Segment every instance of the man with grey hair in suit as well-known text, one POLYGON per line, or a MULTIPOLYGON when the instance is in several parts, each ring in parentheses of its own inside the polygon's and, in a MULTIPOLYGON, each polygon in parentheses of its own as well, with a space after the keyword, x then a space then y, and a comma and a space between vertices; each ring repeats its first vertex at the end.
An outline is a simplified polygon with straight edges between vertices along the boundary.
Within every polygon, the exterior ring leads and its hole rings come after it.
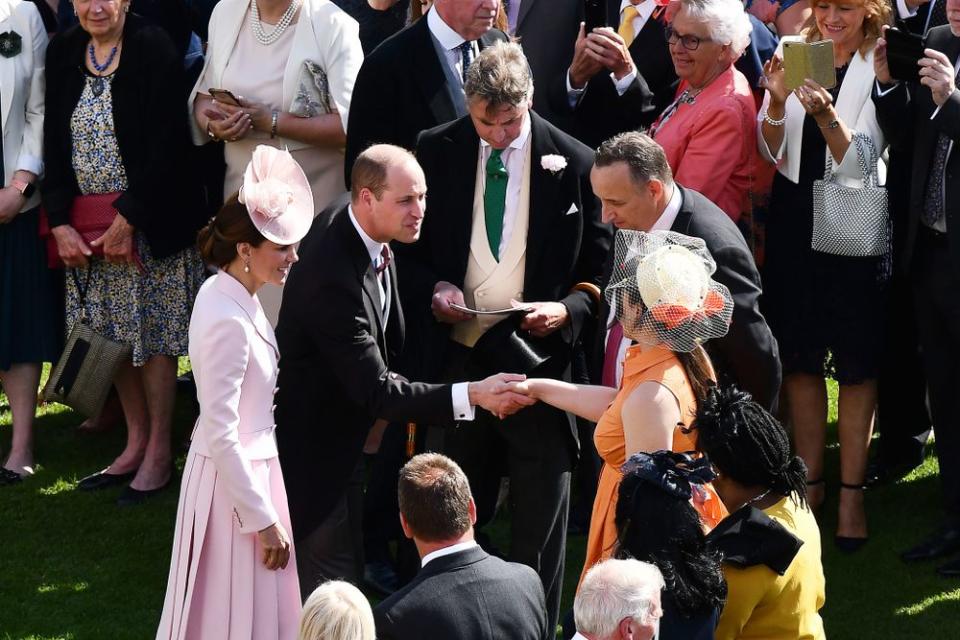
POLYGON ((586 573, 574 603, 574 616, 578 632, 574 636, 574 640, 651 640, 657 636, 662 610, 660 593, 664 586, 664 580, 658 568, 651 564, 632 559, 609 559, 594 566, 586 573))

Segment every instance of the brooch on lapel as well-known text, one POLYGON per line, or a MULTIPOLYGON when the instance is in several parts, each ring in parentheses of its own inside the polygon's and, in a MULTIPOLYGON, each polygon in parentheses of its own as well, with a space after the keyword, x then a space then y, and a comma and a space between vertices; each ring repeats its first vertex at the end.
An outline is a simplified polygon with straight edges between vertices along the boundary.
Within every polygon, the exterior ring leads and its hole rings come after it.
POLYGON ((545 170, 555 175, 563 171, 567 165, 567 161, 564 156, 553 154, 548 154, 541 157, 541 167, 545 170))
POLYGON ((11 58, 19 54, 22 49, 22 37, 14 31, 7 31, 9 32, 0 33, 0 55, 7 58, 11 58))

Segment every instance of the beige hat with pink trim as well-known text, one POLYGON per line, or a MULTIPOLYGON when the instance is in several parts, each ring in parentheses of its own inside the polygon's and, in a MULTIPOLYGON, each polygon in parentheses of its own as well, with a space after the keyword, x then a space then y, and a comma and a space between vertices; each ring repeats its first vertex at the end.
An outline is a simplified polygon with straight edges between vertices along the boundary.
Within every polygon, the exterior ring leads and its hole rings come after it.
POLYGON ((314 205, 310 184, 304 172, 288 151, 265 145, 259 145, 254 150, 251 161, 246 168, 243 182, 238 195, 239 202, 245 205, 255 227, 265 238, 279 245, 290 245, 299 242, 310 229, 314 216, 314 205))

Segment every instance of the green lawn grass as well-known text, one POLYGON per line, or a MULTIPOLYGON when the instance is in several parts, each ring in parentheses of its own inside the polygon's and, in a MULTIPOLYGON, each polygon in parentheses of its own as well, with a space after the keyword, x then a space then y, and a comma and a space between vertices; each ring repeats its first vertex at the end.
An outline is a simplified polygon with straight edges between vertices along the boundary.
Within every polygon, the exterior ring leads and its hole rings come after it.
MULTIPOLYGON (((56 640, 152 639, 165 592, 178 490, 175 485, 145 506, 123 509, 114 506, 119 488, 91 494, 75 491, 76 480, 108 464, 123 445, 123 430, 99 436, 77 436, 73 430, 80 418, 57 404, 41 409, 36 428, 37 476, 17 486, 0 488, 0 633, 2 639, 56 640)), ((901 483, 867 493, 871 532, 870 543, 852 558, 838 554, 832 546, 837 480, 837 452, 831 428, 831 447, 828 453, 828 500, 824 512, 824 561, 827 578, 827 602, 823 611, 828 637, 842 639, 957 638, 960 618, 960 582, 942 580, 933 573, 934 564, 903 565, 896 553, 926 533, 937 521, 939 502, 936 461, 931 458, 901 483)), ((584 538, 576 536, 569 541, 563 608, 569 607, 583 560, 584 538)), ((181 448, 177 466, 182 464, 191 425, 189 398, 179 397, 174 439, 181 448)), ((10 416, 5 397, 0 393, 0 447, 6 452, 10 439, 10 416)), ((508 514, 493 525, 494 539, 502 539, 508 514)))

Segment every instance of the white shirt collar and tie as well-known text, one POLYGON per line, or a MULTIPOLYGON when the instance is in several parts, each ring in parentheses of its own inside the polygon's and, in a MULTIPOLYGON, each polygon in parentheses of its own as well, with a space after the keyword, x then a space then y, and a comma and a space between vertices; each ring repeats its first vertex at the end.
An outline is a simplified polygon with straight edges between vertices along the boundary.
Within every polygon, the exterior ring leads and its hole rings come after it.
MULTIPOLYGON (((501 158, 508 175, 502 231, 497 259, 501 259, 509 244, 518 208, 525 167, 526 152, 531 130, 531 118, 528 112, 525 116, 519 135, 502 151, 501 158)), ((480 145, 480 166, 484 168, 492 153, 492 146, 481 138, 480 145)))
MULTIPOLYGON (((670 231, 682 207, 682 198, 679 187, 674 183, 671 197, 666 207, 649 231, 670 231)), ((632 340, 624 335, 617 351, 617 362, 615 372, 616 387, 619 388, 622 380, 623 364, 626 354, 626 350, 632 345, 632 340)), ((611 304, 607 320, 607 330, 604 343, 606 347, 610 336, 610 328, 616 319, 616 306, 611 304)))
MULTIPOLYGON (((437 12, 435 8, 431 8, 427 15, 428 29, 444 51, 447 64, 461 83, 461 89, 465 72, 463 54, 461 46, 466 40, 452 28, 446 24, 437 12)), ((472 53, 471 60, 476 58, 479 52, 477 41, 471 41, 470 46, 472 53)))
POLYGON ((422 558, 421 564, 421 568, 425 567, 430 562, 439 558, 450 555, 479 546, 474 540, 470 540, 437 550, 428 554, 422 558))

